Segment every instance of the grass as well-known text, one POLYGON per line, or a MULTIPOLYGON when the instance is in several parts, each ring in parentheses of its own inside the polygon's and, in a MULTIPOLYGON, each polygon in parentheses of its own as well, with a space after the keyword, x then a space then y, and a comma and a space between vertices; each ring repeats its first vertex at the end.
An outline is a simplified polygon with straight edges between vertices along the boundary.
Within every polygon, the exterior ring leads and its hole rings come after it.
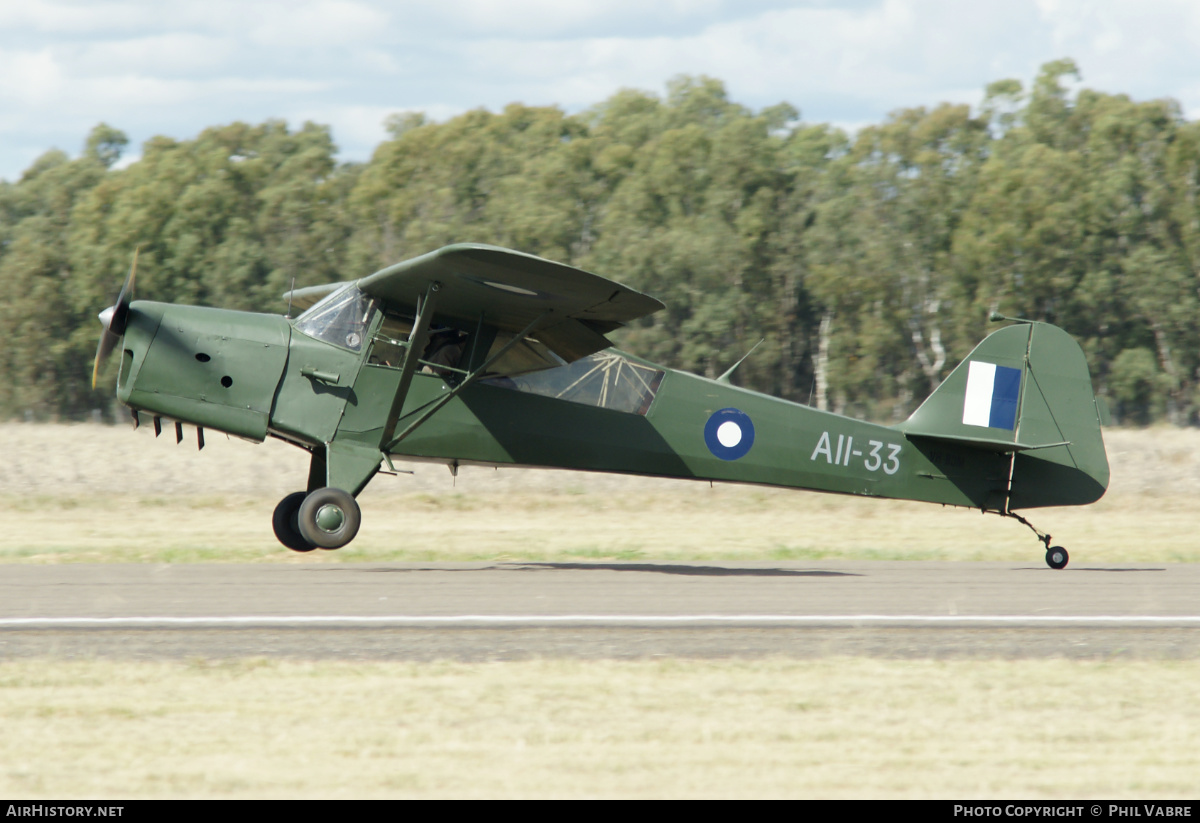
POLYGON ((813 661, 536 661, 479 664, 313 663, 252 660, 215 663, 0 663, 0 794, 11 797, 793 797, 1149 798, 1194 796, 1200 712, 1193 697, 1200 662, 896 661, 833 658, 813 661))

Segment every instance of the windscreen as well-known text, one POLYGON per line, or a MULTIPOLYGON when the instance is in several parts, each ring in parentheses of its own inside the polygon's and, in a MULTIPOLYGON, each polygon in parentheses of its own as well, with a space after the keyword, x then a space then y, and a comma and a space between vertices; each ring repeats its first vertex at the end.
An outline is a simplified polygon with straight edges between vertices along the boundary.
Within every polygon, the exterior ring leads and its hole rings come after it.
POLYGON ((350 285, 331 294, 313 306, 296 319, 294 325, 297 330, 314 338, 356 351, 360 350, 376 309, 374 300, 350 285))

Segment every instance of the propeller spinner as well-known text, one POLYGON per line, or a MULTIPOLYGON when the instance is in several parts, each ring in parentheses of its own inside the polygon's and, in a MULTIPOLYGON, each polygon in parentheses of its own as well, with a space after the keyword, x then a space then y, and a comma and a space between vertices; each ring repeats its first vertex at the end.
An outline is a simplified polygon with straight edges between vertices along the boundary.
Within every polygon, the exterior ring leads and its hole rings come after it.
POLYGON ((135 252, 130 270, 115 304, 105 309, 99 314, 99 318, 104 327, 98 346, 93 368, 92 389, 96 388, 100 369, 123 336, 128 322, 129 308, 133 293, 139 247, 135 252))

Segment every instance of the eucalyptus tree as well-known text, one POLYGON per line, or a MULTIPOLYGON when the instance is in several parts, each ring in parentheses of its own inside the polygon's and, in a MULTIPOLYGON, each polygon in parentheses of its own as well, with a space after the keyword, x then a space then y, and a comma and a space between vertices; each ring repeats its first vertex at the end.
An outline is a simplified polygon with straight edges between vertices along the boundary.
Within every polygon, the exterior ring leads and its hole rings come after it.
POLYGON ((864 413, 885 417, 903 417, 936 386, 955 362, 947 352, 954 339, 951 248, 955 233, 971 200, 990 140, 985 123, 971 115, 968 107, 945 104, 931 111, 921 108, 896 111, 884 125, 863 129, 844 153, 833 159, 816 196, 816 217, 809 235, 809 287, 821 310, 821 349, 827 350, 834 368, 816 381, 829 387, 833 407, 842 411, 852 404, 864 413))
POLYGON ((91 318, 92 306, 69 255, 71 231, 79 204, 106 178, 108 167, 117 161, 128 139, 120 132, 102 123, 90 133, 81 156, 73 160, 60 150, 47 151, 13 184, 0 188, 0 286, 6 298, 0 304, 0 327, 5 330, 5 347, 0 362, 0 410, 7 414, 39 418, 81 415, 92 406, 87 384, 90 368, 81 330, 91 318))
POLYGON ((626 140, 605 147, 608 157, 624 157, 627 170, 615 187, 599 227, 599 237, 590 260, 595 268, 663 300, 668 307, 622 337, 634 351, 714 378, 764 336, 768 344, 738 371, 739 380, 757 388, 779 390, 780 321, 773 266, 774 242, 791 180, 782 157, 796 112, 785 104, 756 114, 730 101, 722 84, 709 78, 679 77, 670 83, 666 100, 624 94, 602 111, 593 131, 626 140))
POLYGON ((587 134, 584 125, 556 108, 534 108, 512 103, 499 115, 479 108, 442 123, 429 122, 421 115, 398 116, 390 121, 391 139, 380 145, 350 195, 350 208, 356 223, 350 250, 350 266, 356 271, 368 272, 454 242, 470 241, 512 245, 526 252, 570 260, 589 243, 585 228, 592 206, 590 159, 587 144, 576 144, 587 134))
POLYGON ((284 311, 280 296, 294 280, 300 286, 339 278, 347 229, 339 215, 340 177, 333 160, 335 150, 327 128, 308 123, 294 132, 278 120, 257 125, 238 123, 206 130, 194 140, 180 141, 158 136, 144 143, 141 159, 124 169, 103 173, 74 206, 63 242, 75 311, 70 343, 74 367, 64 384, 91 405, 103 405, 108 392, 89 395, 90 361, 96 338, 95 312, 110 302, 129 267, 134 248, 140 248, 136 294, 144 298, 255 310, 284 311))
POLYGON ((1124 95, 1110 95, 1086 89, 1071 94, 1063 81, 1079 75, 1070 61, 1055 61, 1044 66, 1027 100, 1014 80, 1003 85, 1007 97, 1023 104, 1010 117, 981 174, 978 190, 955 238, 956 287, 962 301, 975 307, 962 321, 981 329, 988 311, 1056 322, 1081 338, 1102 391, 1114 369, 1112 388, 1119 408, 1142 420, 1162 413, 1178 423, 1194 417, 1198 342, 1195 260, 1188 239, 1197 218, 1193 196, 1198 165, 1188 149, 1187 126, 1173 101, 1134 102, 1124 95))

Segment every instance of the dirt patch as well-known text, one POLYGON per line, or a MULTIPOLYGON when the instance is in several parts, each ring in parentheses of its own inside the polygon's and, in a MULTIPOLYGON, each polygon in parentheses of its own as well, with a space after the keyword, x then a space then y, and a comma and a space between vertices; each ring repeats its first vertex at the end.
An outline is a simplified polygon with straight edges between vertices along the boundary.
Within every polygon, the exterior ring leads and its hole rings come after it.
MULTIPOLYGON (((18 424, 0 424, 0 446, 7 468, 0 478, 0 495, 68 495, 109 494, 125 490, 162 495, 242 495, 277 498, 302 486, 307 476, 307 452, 276 440, 255 444, 207 431, 205 449, 197 450, 195 428, 185 426, 183 443, 178 443, 172 426, 156 439, 149 425, 135 431, 123 426, 18 424)), ((371 487, 390 485, 393 493, 461 491, 467 493, 535 491, 550 494, 674 492, 696 482, 580 472, 462 467, 456 481, 444 466, 416 463, 405 466, 416 474, 376 480, 371 487)), ((1104 433, 1112 472, 1109 496, 1168 494, 1195 497, 1200 491, 1200 430, 1155 428, 1138 430, 1111 429, 1104 433)))

